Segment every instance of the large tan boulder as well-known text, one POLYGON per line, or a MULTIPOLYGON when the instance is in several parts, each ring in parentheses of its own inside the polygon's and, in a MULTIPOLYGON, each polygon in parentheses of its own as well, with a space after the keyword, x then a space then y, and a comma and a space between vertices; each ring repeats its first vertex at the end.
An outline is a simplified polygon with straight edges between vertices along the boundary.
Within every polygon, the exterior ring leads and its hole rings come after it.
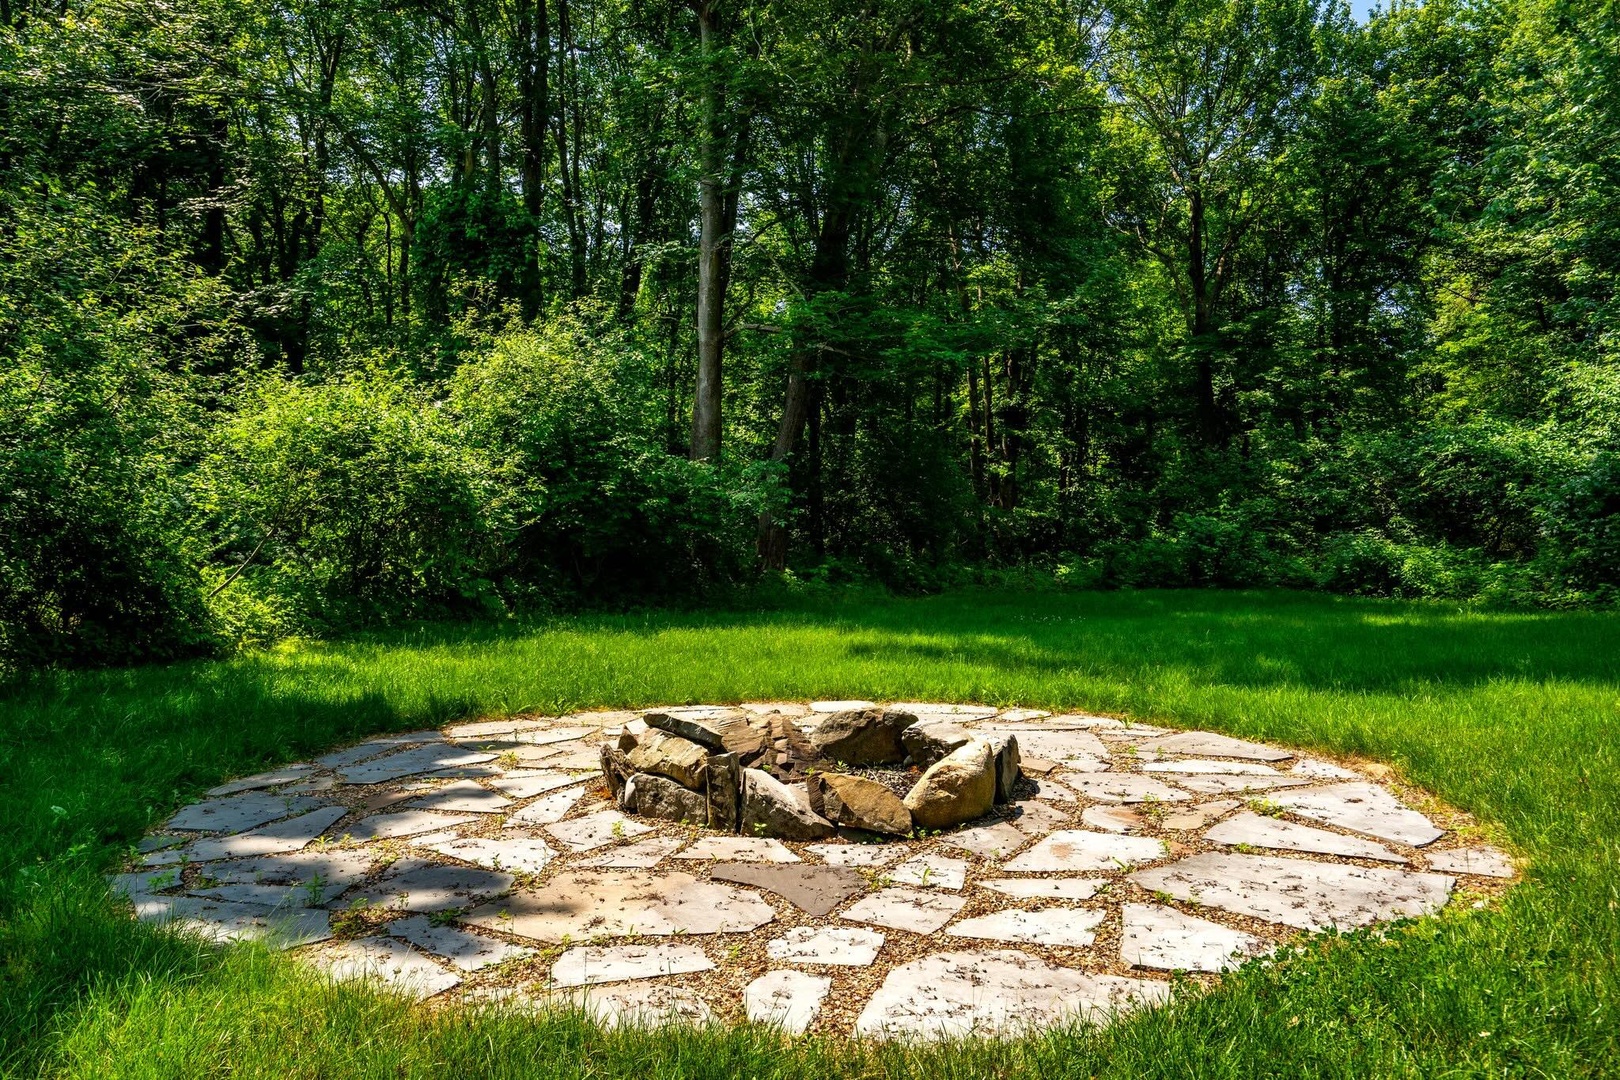
POLYGON ((911 815, 899 796, 880 783, 865 778, 836 774, 823 773, 811 776, 807 782, 810 807, 834 824, 868 831, 898 835, 909 835, 912 826, 911 815))
POLYGON ((704 772, 708 754, 704 747, 692 741, 656 729, 648 731, 626 755, 630 764, 638 771, 666 777, 689 789, 701 791, 704 787, 704 772))
POLYGON ((903 762, 907 753, 902 742, 903 732, 918 721, 916 715, 898 710, 872 707, 834 713, 822 720, 809 738, 816 751, 825 759, 848 765, 867 765, 903 762))
POLYGON ((942 829, 981 817, 993 808, 996 791, 995 753, 986 741, 974 740, 954 751, 928 769, 902 801, 911 814, 913 826, 929 829, 942 829))

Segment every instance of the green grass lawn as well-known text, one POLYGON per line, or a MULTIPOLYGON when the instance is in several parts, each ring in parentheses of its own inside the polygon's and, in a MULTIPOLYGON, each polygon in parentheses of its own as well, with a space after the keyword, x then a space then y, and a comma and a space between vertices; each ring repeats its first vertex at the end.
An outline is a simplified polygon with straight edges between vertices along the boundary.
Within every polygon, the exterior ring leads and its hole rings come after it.
POLYGON ((55 676, 0 695, 0 1071, 16 1076, 127 1077, 774 1077, 879 1076, 974 1077, 1558 1077, 1620 1075, 1620 616, 1613 614, 1504 614, 1283 593, 1179 592, 1056 594, 1005 590, 910 600, 857 597, 764 611, 587 618, 529 627, 439 628, 386 639, 299 646, 227 661, 55 676), (1259 965, 1107 1030, 946 1047, 873 1047, 817 1039, 785 1044, 763 1029, 603 1034, 574 1018, 426 1012, 379 994, 334 987, 257 948, 209 949, 132 923, 115 912, 98 878, 143 832, 213 783, 379 732, 511 711, 827 696, 972 701, 1105 711, 1378 758, 1477 817, 1529 861, 1526 880, 1493 909, 1456 902, 1446 914, 1386 933, 1329 938, 1283 963, 1259 965))

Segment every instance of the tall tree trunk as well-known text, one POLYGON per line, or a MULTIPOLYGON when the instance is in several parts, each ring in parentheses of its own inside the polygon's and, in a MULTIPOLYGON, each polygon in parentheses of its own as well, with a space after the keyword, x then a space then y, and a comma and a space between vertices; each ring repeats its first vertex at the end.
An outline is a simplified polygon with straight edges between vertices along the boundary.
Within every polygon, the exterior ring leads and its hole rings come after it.
POLYGON ((702 71, 699 202, 700 222, 696 324, 698 361, 689 456, 694 460, 713 459, 720 454, 722 427, 722 358, 724 342, 723 317, 726 279, 725 266, 731 237, 725 221, 725 187, 722 121, 724 92, 718 57, 723 30, 717 1, 709 0, 696 6, 702 71))
POLYGON ((1211 333, 1213 329, 1214 306, 1205 259, 1205 213, 1201 188, 1195 181, 1190 190, 1190 207, 1188 269, 1193 305, 1191 335, 1195 361, 1195 421, 1200 439, 1207 446, 1217 445, 1221 439, 1221 425, 1215 398, 1211 333))

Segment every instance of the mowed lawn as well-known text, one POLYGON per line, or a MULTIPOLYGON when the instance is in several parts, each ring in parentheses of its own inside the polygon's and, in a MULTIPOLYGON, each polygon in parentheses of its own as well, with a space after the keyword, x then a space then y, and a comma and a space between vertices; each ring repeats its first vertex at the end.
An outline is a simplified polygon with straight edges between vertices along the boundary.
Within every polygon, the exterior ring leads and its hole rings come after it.
POLYGON ((385 639, 293 647, 222 662, 61 675, 0 694, 0 1067, 14 1076, 347 1078, 352 1077, 929 1077, 1572 1077, 1620 1074, 1620 614, 1481 613, 1449 607, 1278 593, 1169 592, 1064 594, 995 590, 913 599, 817 600, 765 611, 588 618, 522 627, 440 627, 385 639), (1072 1031, 943 1047, 872 1046, 825 1040, 784 1041, 765 1028, 602 1034, 578 1019, 425 1010, 354 988, 335 988, 258 948, 213 949, 130 923, 107 898, 99 876, 147 830, 213 783, 379 732, 515 711, 822 697, 965 701, 1096 710, 1380 759, 1479 819, 1490 836, 1527 860, 1526 880, 1494 908, 1460 897, 1444 915, 1382 933, 1324 937, 1282 963, 1252 964, 1210 993, 1191 993, 1103 1032, 1072 1031))

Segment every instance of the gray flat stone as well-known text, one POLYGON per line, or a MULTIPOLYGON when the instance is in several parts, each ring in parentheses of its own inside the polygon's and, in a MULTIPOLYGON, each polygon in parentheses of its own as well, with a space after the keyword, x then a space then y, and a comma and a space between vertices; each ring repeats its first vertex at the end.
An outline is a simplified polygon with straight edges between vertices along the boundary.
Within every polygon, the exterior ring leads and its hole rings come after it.
POLYGON ((811 713, 822 714, 833 714, 853 710, 876 707, 874 702, 863 700, 850 700, 846 701, 820 701, 810 703, 811 713))
POLYGON ((1223 799, 1200 804, 1196 806, 1178 808, 1173 812, 1165 815, 1160 821, 1160 826, 1165 829, 1180 831, 1188 831, 1200 829, 1243 805, 1239 799, 1223 799))
POLYGON ((589 987, 565 992, 571 1003, 592 1017, 598 1025, 608 1029, 629 1028, 654 1030, 663 1028, 700 1026, 713 1022, 713 1013, 693 990, 648 982, 589 987))
POLYGON ((493 870, 532 874, 540 873, 557 854, 543 839, 511 839, 466 838, 443 841, 423 846, 437 853, 493 870))
POLYGON ((210 789, 205 793, 210 797, 221 797, 247 791, 278 786, 302 779, 312 771, 313 766, 306 764, 294 764, 231 781, 210 789))
POLYGON ((1133 834, 1143 832, 1148 821, 1138 812, 1119 805, 1099 805, 1085 808, 1081 815, 1082 824, 1097 830, 1117 834, 1133 834))
POLYGON ((447 829, 477 820, 476 816, 464 814, 458 815, 443 814, 425 810, 409 810, 401 812, 373 815, 342 829, 342 834, 358 842, 404 837, 447 829))
POLYGON ((737 862, 796 863, 802 860, 783 844, 775 839, 743 836, 721 836, 709 835, 700 837, 684 850, 674 857, 682 860, 698 860, 717 859, 737 862))
POLYGON ((1009 896, 1024 899, 1048 899, 1082 901, 1091 899, 1108 883, 1106 879, 1086 878, 1040 878, 1036 879, 993 879, 979 882, 981 887, 1009 896))
POLYGON ((1029 842, 1029 838, 1009 823, 999 822, 991 825, 974 827, 943 835, 939 838, 942 843, 964 850, 987 859, 997 860, 1009 856, 1029 842))
POLYGON ((615 810, 607 809, 580 818, 548 825, 547 831, 572 851, 591 851, 620 840, 636 837, 652 831, 651 827, 629 818, 615 810))
POLYGON ((1196 972, 1217 972, 1237 968, 1246 958, 1264 950, 1267 943, 1254 936, 1185 914, 1165 906, 1127 903, 1122 906, 1123 929, 1119 954, 1125 963, 1138 967, 1196 972))
POLYGON ((146 896, 133 899, 137 918, 144 922, 163 924, 218 942, 256 941, 276 949, 288 949, 330 938, 329 913, 320 910, 276 909, 256 904, 245 904, 191 896, 160 897, 146 896))
POLYGON ((1015 828, 1033 837, 1042 836, 1071 822, 1069 815, 1052 807, 1046 803, 1033 800, 1027 800, 1013 804, 1014 814, 1011 822, 1015 828))
POLYGON ((1004 864, 1004 870, 1016 872, 1067 873, 1082 871, 1112 870, 1162 858, 1167 854, 1164 844, 1156 839, 1105 834, 1083 830, 1062 830, 1051 834, 1024 853, 1004 864))
POLYGON ((1071 803, 1077 802, 1077 795, 1075 791, 1048 777, 1042 777, 1034 782, 1036 788, 1034 797, 1052 802, 1071 803))
POLYGON ((965 704, 907 702, 891 705, 892 709, 917 715, 920 721, 924 718, 947 718, 960 721, 982 719, 995 716, 999 710, 992 706, 965 704))
POLYGON ((524 721, 514 718, 508 718, 500 720, 463 723, 445 728, 442 733, 447 740, 456 740, 486 738, 501 738, 510 736, 520 729, 542 729, 548 726, 544 722, 524 721))
POLYGON ((1247 774, 1202 774, 1198 775, 1177 775, 1174 779, 1178 785, 1200 794, 1222 794, 1274 790, 1302 786, 1313 782, 1305 778, 1281 775, 1271 776, 1247 774))
POLYGON ((963 951, 933 954, 894 968, 859 1016, 854 1029, 857 1036, 938 1039, 990 1033, 1015 1033, 1074 1019, 1098 1024, 1129 1008, 1162 1000, 1169 994, 1170 983, 1085 973, 1052 965, 1018 951, 963 951))
POLYGON ((1429 868, 1434 871, 1506 879, 1514 877, 1516 872, 1512 861, 1503 853, 1493 848, 1475 847, 1432 852, 1426 855, 1429 868))
POLYGON ((715 880, 747 885, 767 890, 783 897, 809 914, 816 916, 826 915, 846 899, 867 889, 866 880, 853 868, 818 865, 786 865, 750 863, 720 863, 713 868, 712 876, 715 880))
POLYGON ((577 861, 573 865, 582 869, 592 868, 603 869, 650 869, 679 849, 684 841, 671 837, 649 837, 649 838, 609 849, 603 853, 577 861))
POLYGON ((1408 862, 1405 858, 1376 842, 1326 831, 1249 812, 1245 812, 1224 820, 1206 833, 1206 838, 1212 842, 1233 846, 1239 845, 1371 859, 1399 863, 1408 862))
POLYGON ((534 954, 534 950, 474 934, 451 925, 437 925, 425 916, 415 916, 393 921, 388 924, 389 933, 466 971, 475 971, 511 960, 524 958, 534 954))
POLYGON ((1322 780, 1359 780, 1362 776, 1352 770, 1328 762, 1312 759, 1300 759, 1289 769, 1292 775, 1322 780))
POLYGON ((223 798, 206 800, 184 807, 173 816, 165 826, 170 829, 191 831, 240 832, 268 822, 317 809, 322 805, 315 798, 254 792, 223 798))
POLYGON ((937 891, 895 887, 883 889, 860 900, 843 913, 842 919, 920 934, 932 934, 954 917, 966 902, 964 898, 937 891))
POLYGON ((330 769, 341 769, 397 750, 407 745, 442 741, 441 733, 424 731, 398 736, 388 736, 378 737, 359 744, 337 750, 313 759, 316 765, 330 769))
POLYGON ((587 787, 583 784, 549 792, 508 816, 505 823, 507 827, 548 825, 561 821, 587 791, 587 787))
POLYGON ((366 877, 374 864, 374 852, 366 850, 345 850, 334 847, 322 848, 270 855, 213 864, 205 869, 209 877, 223 883, 250 883, 280 885, 309 885, 346 887, 366 877))
POLYGON ((1050 712, 1040 710, 1015 708, 1002 711, 997 715, 997 719, 1004 722, 1021 723, 1043 719, 1052 716, 1050 712))
POLYGON ((831 978, 796 971, 780 970, 770 972, 753 980, 744 989, 745 1012, 750 1021, 774 1026, 789 1034, 801 1034, 815 1020, 831 986, 831 978))
POLYGON ((558 987, 570 987, 656 978, 712 970, 716 966, 694 945, 654 945, 586 946, 565 950, 557 960, 551 971, 551 983, 558 987))
POLYGON ((460 977, 400 942, 390 938, 367 938, 339 944, 315 960, 336 980, 373 982, 417 1000, 422 1000, 452 988, 461 982, 460 977))
POLYGON ((1142 749, 1194 756, 1232 758, 1266 762, 1286 760, 1292 757, 1291 753, 1258 743, 1250 742, 1211 732, 1191 731, 1166 735, 1141 744, 1142 749))
POLYGON ((194 841, 182 854, 191 861, 199 862, 297 851, 307 846, 347 813, 346 807, 329 806, 292 818, 230 836, 205 838, 194 841))
POLYGON ((535 746, 543 746, 576 741, 589 738, 598 734, 598 730, 590 727, 576 726, 552 726, 534 730, 522 730, 514 733, 512 741, 523 744, 535 746))
POLYGON ((1382 920, 1427 914, 1445 905, 1455 880, 1443 875, 1325 863, 1299 859, 1227 853, 1204 853, 1166 866, 1133 873, 1129 879, 1149 891, 1162 892, 1174 898, 1308 930, 1358 927, 1382 920))
POLYGON ((516 881, 511 874, 440 864, 423 864, 415 860, 401 860, 402 867, 358 894, 354 900, 365 900, 374 905, 420 912, 444 911, 469 907, 483 899, 508 892, 516 881))
POLYGON ((1275 776, 1280 775, 1276 769, 1268 765, 1257 762, 1207 759, 1176 759, 1145 762, 1142 766, 1143 772, 1177 774, 1210 774, 1275 776))
POLYGON ((368 785, 401 779, 405 777, 453 767, 480 764, 494 760, 497 754, 475 751, 440 743, 429 743, 343 767, 339 771, 340 778, 347 784, 368 785))
POLYGON ((772 961, 817 965, 867 967, 874 963, 885 941, 883 934, 864 929, 849 927, 794 927, 781 936, 767 942, 767 954, 772 961))
POLYGON ((752 892, 674 872, 564 870, 534 888, 521 890, 463 916, 463 922, 545 942, 589 939, 599 936, 654 936, 748 932, 771 921, 776 915, 769 903, 752 892))
POLYGON ((951 936, 995 941, 1006 943, 1023 943, 1057 947, 1084 947, 1093 944, 1096 936, 1091 932, 1106 918, 1106 911, 1072 908, 1047 908, 1034 910, 1007 909, 987 915, 963 920, 948 927, 946 932, 951 936))
POLYGON ((462 813, 499 813, 513 805, 512 801, 472 780, 464 780, 442 786, 408 804, 412 807, 462 813))
POLYGON ((1355 831, 1415 846, 1423 846, 1445 834, 1421 814, 1404 806, 1382 786, 1364 782, 1352 782, 1295 792, 1285 792, 1272 796, 1272 801, 1297 815, 1355 831))
POLYGON ((893 844, 867 844, 843 843, 839 844, 809 844, 805 849, 831 865, 859 867, 880 867, 893 861, 905 852, 905 846, 893 844))
POLYGON ((1081 795, 1098 802, 1112 803, 1173 802, 1189 800, 1190 796, 1185 792, 1149 776, 1133 773, 1113 773, 1103 774, 1090 773, 1067 776, 1064 781, 1081 795))
POLYGON ((967 865, 965 861, 931 853, 927 853, 913 858, 886 872, 882 877, 892 884, 959 891, 965 883, 967 865))
POLYGON ((976 729, 983 734, 996 733, 1010 734, 1016 737, 1020 752, 1039 758, 1058 760, 1074 757, 1105 759, 1109 756, 1107 747, 1092 732, 1081 730, 1046 730, 1035 725, 1016 725, 986 724, 976 729))

